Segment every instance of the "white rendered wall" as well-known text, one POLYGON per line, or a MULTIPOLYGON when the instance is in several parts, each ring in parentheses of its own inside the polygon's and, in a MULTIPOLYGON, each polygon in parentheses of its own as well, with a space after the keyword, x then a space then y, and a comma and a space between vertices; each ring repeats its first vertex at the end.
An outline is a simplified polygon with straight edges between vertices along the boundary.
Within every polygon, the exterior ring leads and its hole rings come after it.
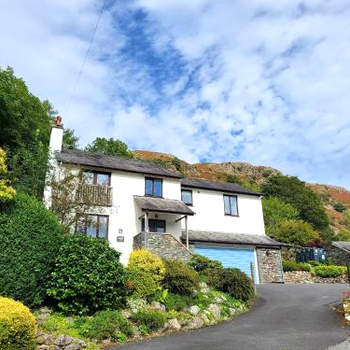
POLYGON ((237 196, 239 217, 230 216, 224 215, 224 207, 223 192, 212 191, 192 188, 193 202, 193 207, 190 208, 197 214, 188 218, 188 230, 195 230, 223 232, 246 234, 265 235, 261 199, 257 196, 242 195, 238 194, 237 196))

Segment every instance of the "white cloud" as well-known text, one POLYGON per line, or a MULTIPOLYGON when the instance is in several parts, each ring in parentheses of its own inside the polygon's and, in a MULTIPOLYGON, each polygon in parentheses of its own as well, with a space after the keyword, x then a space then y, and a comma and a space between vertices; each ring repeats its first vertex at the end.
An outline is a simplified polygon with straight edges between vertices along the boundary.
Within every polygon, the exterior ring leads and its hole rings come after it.
POLYGON ((348 96, 350 85, 350 6, 346 0, 331 0, 326 2, 258 0, 249 1, 169 0, 142 0, 131 2, 117 2, 104 13, 82 75, 76 88, 75 82, 97 20, 101 3, 97 1, 38 1, 24 2, 15 0, 0 4, 0 66, 13 66, 16 73, 24 78, 34 93, 53 102, 63 116, 66 125, 75 129, 85 144, 97 136, 116 137, 124 139, 133 147, 173 153, 190 161, 202 159, 217 161, 240 160, 273 166, 307 180, 341 184, 349 187, 350 156, 350 100, 348 96), (146 16, 140 28, 141 20, 127 17, 141 9, 146 16), (139 39, 137 45, 130 44, 130 39, 139 39))

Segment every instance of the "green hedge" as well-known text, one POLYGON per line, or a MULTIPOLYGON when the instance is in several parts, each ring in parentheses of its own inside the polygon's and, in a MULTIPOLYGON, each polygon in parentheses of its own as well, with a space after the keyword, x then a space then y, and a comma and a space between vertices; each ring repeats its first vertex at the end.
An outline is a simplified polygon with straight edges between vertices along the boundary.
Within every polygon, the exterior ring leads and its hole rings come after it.
POLYGON ((191 259, 188 265, 196 271, 200 273, 208 269, 222 269, 223 267, 222 263, 220 261, 212 260, 204 256, 198 254, 194 254, 191 259))
POLYGON ((244 273, 240 270, 236 268, 226 268, 221 270, 217 270, 216 274, 212 274, 209 278, 208 283, 215 288, 223 292, 230 294, 234 298, 243 301, 248 301, 254 297, 254 288, 252 280, 244 273))
POLYGON ((293 271, 306 271, 311 272, 312 268, 311 264, 307 263, 298 263, 294 261, 288 260, 283 260, 283 270, 284 272, 293 271))
POLYGON ((46 289, 48 280, 54 267, 55 259, 63 240, 63 236, 61 228, 54 215, 44 207, 44 205, 33 197, 22 193, 18 193, 13 200, 0 208, 0 295, 6 296, 21 301, 29 307, 37 307, 42 304, 46 296, 46 289))
POLYGON ((123 301, 126 294, 126 271, 119 261, 120 253, 109 247, 109 243, 105 239, 92 238, 81 235, 72 235, 61 247, 58 254, 55 269, 51 276, 50 287, 48 293, 56 303, 59 309, 66 314, 91 314, 97 311, 107 309, 117 309, 123 301))
POLYGON ((168 289, 172 293, 183 295, 192 295, 199 285, 199 276, 197 272, 180 261, 178 260, 164 260, 165 268, 165 275, 162 284, 163 288, 168 289))
POLYGON ((316 266, 314 269, 314 271, 317 276, 325 278, 330 277, 337 277, 341 275, 346 273, 347 271, 346 267, 342 266, 330 265, 326 265, 322 266, 316 266))

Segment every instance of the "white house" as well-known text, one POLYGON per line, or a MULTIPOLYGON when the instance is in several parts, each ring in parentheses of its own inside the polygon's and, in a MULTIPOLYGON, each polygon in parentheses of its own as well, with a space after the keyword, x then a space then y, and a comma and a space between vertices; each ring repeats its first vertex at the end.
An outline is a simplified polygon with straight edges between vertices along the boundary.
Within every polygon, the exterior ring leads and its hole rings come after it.
MULTIPOLYGON (((89 153, 75 150, 62 149, 62 129, 57 125, 51 129, 50 147, 54 155, 53 164, 57 171, 66 166, 84 170, 88 182, 87 188, 97 199, 96 203, 100 208, 97 214, 91 213, 89 225, 80 224, 75 230, 79 233, 107 239, 112 247, 121 252, 121 261, 126 264, 130 253, 134 248, 144 247, 163 257, 188 260, 193 252, 221 261, 225 267, 238 267, 249 275, 253 273, 256 283, 269 282, 283 282, 283 277, 280 250, 282 245, 265 235, 261 199, 261 194, 231 183, 214 182, 200 179, 186 179, 151 162, 89 153)), ((45 200, 50 205, 50 188, 45 189, 45 200)))

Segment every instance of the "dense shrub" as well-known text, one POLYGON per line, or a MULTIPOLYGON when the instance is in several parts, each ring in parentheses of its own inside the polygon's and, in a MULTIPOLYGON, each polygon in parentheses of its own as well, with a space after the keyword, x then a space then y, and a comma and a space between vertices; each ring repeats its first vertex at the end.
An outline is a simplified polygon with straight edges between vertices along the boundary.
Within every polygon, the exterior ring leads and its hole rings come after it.
POLYGON ((133 269, 135 270, 128 269, 128 276, 126 284, 126 287, 132 292, 135 297, 140 298, 146 298, 155 294, 159 289, 159 283, 157 283, 150 273, 139 269, 133 269))
POLYGON ((346 267, 342 266, 330 265, 324 265, 322 266, 316 266, 314 269, 314 271, 316 275, 324 278, 331 277, 337 277, 341 275, 346 273, 346 267))
POLYGON ((54 267, 54 260, 63 241, 63 237, 61 228, 53 214, 34 198, 22 193, 18 193, 11 202, 0 208, 0 295, 10 297, 23 302, 30 307, 35 307, 41 305, 46 296, 46 290, 48 279, 54 267))
POLYGON ((322 263, 316 260, 308 260, 310 261, 306 262, 312 266, 318 266, 322 265, 322 263))
POLYGON ((289 221, 284 221, 274 228, 274 231, 268 232, 269 234, 272 232, 275 239, 281 242, 301 246, 305 246, 319 238, 318 233, 313 229, 311 225, 305 222, 298 220, 287 220, 289 221))
POLYGON ((74 235, 68 238, 61 247, 58 254, 55 269, 51 276, 50 287, 48 293, 57 303, 59 309, 66 314, 90 314, 103 309, 117 309, 120 305, 126 293, 125 283, 126 281, 126 271, 119 261, 120 253, 110 247, 107 241, 103 239, 92 238, 81 235, 74 235))
POLYGON ((267 182, 263 184, 261 190, 266 197, 276 197, 285 202, 290 204, 298 210, 301 219, 311 224, 316 229, 322 229, 327 227, 329 223, 329 219, 326 213, 324 206, 320 197, 296 177, 286 176, 279 174, 268 178, 267 182))
POLYGON ((0 350, 35 350, 35 319, 28 308, 21 303, 7 298, 0 297, 0 350))
POLYGON ((193 268, 196 271, 200 273, 207 269, 222 269, 223 267, 221 262, 220 261, 212 260, 204 256, 198 254, 194 254, 191 259, 189 263, 189 266, 193 268))
POLYGON ((163 327, 164 326, 167 319, 167 315, 165 312, 158 310, 150 309, 147 309, 139 311, 137 313, 133 314, 132 318, 137 324, 146 326, 149 330, 156 330, 163 327))
POLYGON ((338 211, 339 212, 343 212, 347 209, 346 208, 343 203, 339 202, 335 203, 333 206, 334 210, 338 211))
POLYGON ((199 282, 199 276, 197 272, 180 261, 178 260, 164 260, 165 266, 165 275, 162 283, 163 287, 173 293, 183 295, 191 295, 198 288, 199 282))
POLYGON ((216 274, 211 275, 208 281, 210 285, 223 292, 230 294, 234 298, 243 301, 247 301, 254 297, 254 288, 252 280, 244 273, 240 270, 235 268, 226 268, 221 270, 218 270, 216 274))
POLYGON ((283 260, 283 269, 285 272, 292 271, 306 271, 311 272, 312 268, 310 264, 308 263, 298 263, 294 261, 287 260, 283 260))
POLYGON ((177 294, 172 293, 168 293, 168 294, 164 301, 164 304, 167 310, 174 310, 178 311, 182 310, 188 306, 195 304, 195 302, 191 296, 185 296, 177 294))
POLYGON ((335 238, 336 241, 350 241, 350 231, 346 229, 341 229, 343 230, 340 230, 337 234, 335 238))
POLYGON ((95 339, 100 340, 111 338, 117 341, 121 333, 129 337, 133 334, 133 330, 129 321, 118 311, 99 311, 83 325, 83 335, 91 339, 95 339))

